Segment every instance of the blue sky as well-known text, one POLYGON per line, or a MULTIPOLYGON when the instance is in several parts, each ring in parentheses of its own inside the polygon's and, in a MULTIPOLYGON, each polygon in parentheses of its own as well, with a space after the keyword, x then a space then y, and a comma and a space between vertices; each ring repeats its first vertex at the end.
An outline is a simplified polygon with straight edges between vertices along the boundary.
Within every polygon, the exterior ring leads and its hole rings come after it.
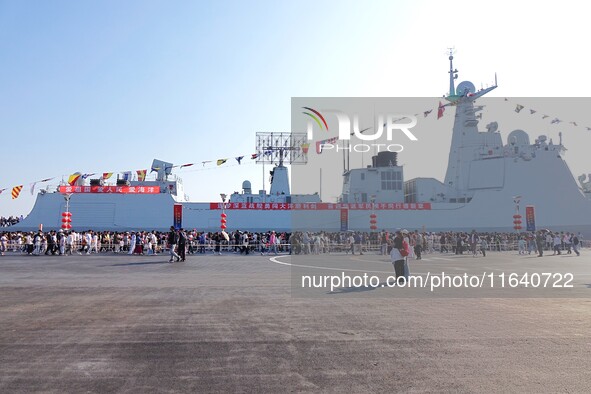
MULTIPOLYGON (((408 1, 300 1, 294 2, 242 1, 0 1, 0 127, 2 144, 0 188, 9 188, 0 197, 0 215, 27 214, 35 201, 28 191, 30 183, 44 178, 66 176, 76 171, 97 172, 146 169, 154 157, 180 164, 253 153, 256 131, 289 131, 291 96, 441 96, 447 89, 445 47, 455 46, 462 79, 490 83, 496 70, 499 74, 498 96, 588 96, 590 91, 589 60, 586 52, 587 20, 577 2, 561 2, 561 8, 546 9, 533 2, 483 2, 476 8, 474 2, 408 1), (18 200, 10 200, 10 188, 24 183, 24 192, 18 200)), ((195 166, 179 173, 192 200, 217 201, 219 193, 237 191, 244 179, 250 179, 256 191, 262 186, 261 167, 249 164, 202 170, 195 166)))

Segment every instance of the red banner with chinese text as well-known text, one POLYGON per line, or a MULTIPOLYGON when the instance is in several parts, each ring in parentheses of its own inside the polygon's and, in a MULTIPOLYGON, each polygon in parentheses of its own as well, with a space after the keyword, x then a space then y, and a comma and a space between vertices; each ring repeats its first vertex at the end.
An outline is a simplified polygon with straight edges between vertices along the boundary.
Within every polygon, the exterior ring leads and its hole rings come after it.
MULTIPOLYGON (((339 210, 343 209, 358 210, 431 210, 431 203, 347 203, 258 203, 239 203, 227 203, 225 209, 228 210, 313 210, 339 210)), ((210 202, 210 210, 222 210, 222 203, 210 202)))
POLYGON ((156 194, 160 193, 160 186, 72 186, 66 185, 68 186, 59 186, 59 193, 99 193, 112 194, 116 193, 123 194, 156 194))

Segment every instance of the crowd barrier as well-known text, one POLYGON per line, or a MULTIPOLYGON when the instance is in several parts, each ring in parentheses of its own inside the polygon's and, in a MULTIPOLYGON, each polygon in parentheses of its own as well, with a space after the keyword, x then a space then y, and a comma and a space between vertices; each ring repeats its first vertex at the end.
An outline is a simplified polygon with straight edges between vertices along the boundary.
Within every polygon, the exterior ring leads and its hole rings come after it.
MULTIPOLYGON (((250 253, 291 253, 298 254, 361 253, 388 254, 388 246, 372 242, 359 244, 339 243, 312 243, 306 244, 297 242, 292 244, 284 243, 278 244, 274 247, 268 244, 256 243, 249 243, 247 247, 250 253)), ((79 241, 70 246, 72 253, 87 253, 89 249, 93 253, 129 253, 129 245, 112 242, 103 242, 96 245, 86 245, 79 241)), ((422 254, 439 253, 456 253, 457 244, 453 243, 441 244, 435 241, 432 245, 428 244, 426 248, 421 248, 422 254)), ((194 241, 187 244, 187 253, 192 254, 202 254, 213 253, 217 247, 212 241, 204 244, 194 241)), ((519 251, 519 242, 494 242, 487 245, 486 252, 519 251)), ((244 252, 244 244, 237 244, 233 242, 223 241, 220 245, 220 252, 244 252)), ((7 251, 27 253, 26 245, 10 241, 7 246, 7 251)), ((151 245, 151 253, 168 253, 170 247, 165 243, 161 242, 155 245, 151 245)), ((470 253, 470 245, 465 243, 461 247, 461 253, 470 253)), ((591 248, 591 241, 583 240, 580 248, 591 248)), ((47 246, 43 243, 40 248, 42 254, 46 252, 47 246)), ((144 255, 149 252, 148 245, 143 244, 144 255)), ((544 250, 551 251, 552 247, 545 244, 544 250)), ((530 249, 527 243, 525 247, 527 253, 530 249)), ((481 250, 481 245, 477 245, 477 251, 481 250)))

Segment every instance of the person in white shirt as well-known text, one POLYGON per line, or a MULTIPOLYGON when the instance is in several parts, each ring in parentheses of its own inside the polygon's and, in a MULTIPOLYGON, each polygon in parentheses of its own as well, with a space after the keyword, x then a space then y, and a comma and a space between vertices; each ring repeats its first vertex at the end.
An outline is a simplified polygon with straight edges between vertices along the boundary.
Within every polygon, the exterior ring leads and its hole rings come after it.
POLYGON ((27 233, 25 237, 25 243, 26 251, 27 255, 32 255, 34 249, 32 233, 27 233))
POLYGON ((553 255, 559 254, 558 255, 562 254, 561 253, 561 249, 560 251, 561 245, 561 239, 559 234, 557 232, 553 238, 553 248, 554 252, 553 255))
POLYGON ((392 248, 390 254, 391 261, 394 267, 397 283, 402 283, 400 278, 405 276, 405 257, 401 255, 401 251, 405 247, 403 246, 404 242, 403 235, 401 230, 396 230, 394 239, 393 240, 392 248))
POLYGON ((5 233, 2 233, 1 237, 0 235, 0 255, 4 256, 7 249, 8 239, 8 238, 5 233))
POLYGON ((132 255, 133 254, 136 243, 136 234, 134 233, 132 233, 129 248, 128 255, 132 255))

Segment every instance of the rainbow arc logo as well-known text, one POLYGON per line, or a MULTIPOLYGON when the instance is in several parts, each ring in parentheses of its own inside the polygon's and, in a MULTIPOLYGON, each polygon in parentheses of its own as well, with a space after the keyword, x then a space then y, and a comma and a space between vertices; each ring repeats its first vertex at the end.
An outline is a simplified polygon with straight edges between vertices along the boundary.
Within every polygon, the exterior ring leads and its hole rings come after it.
POLYGON ((321 130, 325 130, 328 131, 328 126, 326 121, 322 114, 318 111, 312 108, 308 107, 301 107, 306 110, 308 111, 303 111, 302 113, 308 116, 314 120, 317 123, 321 130))

